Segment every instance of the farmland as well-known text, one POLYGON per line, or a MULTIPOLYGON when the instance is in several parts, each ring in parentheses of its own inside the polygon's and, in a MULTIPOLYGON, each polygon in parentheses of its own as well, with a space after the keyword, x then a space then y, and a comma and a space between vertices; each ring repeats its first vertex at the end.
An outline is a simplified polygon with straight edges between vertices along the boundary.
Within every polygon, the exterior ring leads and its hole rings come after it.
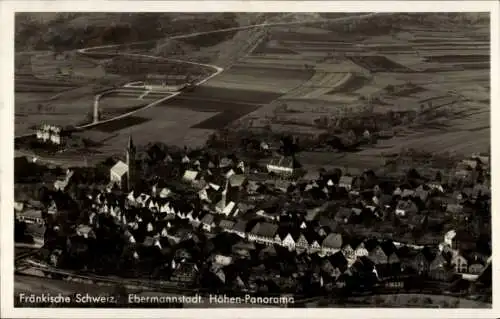
POLYGON ((422 112, 424 120, 417 118, 397 128, 399 132, 394 138, 379 141, 376 145, 350 153, 339 155, 303 154, 301 160, 314 166, 343 165, 375 166, 383 160, 381 153, 396 152, 403 148, 425 149, 430 151, 466 154, 473 152, 488 151, 490 146, 489 109, 489 41, 487 28, 473 28, 469 31, 452 23, 447 23, 445 28, 420 27, 406 25, 397 30, 379 31, 373 34, 357 32, 349 33, 322 27, 323 32, 308 32, 287 27, 289 33, 279 27, 268 30, 268 45, 273 51, 265 52, 266 45, 261 44, 255 53, 241 60, 246 64, 260 63, 272 69, 282 65, 290 68, 303 69, 314 73, 311 77, 272 103, 257 110, 246 117, 250 120, 241 119, 238 124, 252 124, 255 128, 266 125, 277 131, 297 131, 299 126, 303 127, 302 131, 310 130, 311 134, 319 134, 323 128, 315 126, 315 119, 353 117, 366 111, 368 105, 370 111, 380 115, 389 112, 422 112), (367 165, 371 160, 374 165, 367 165))
MULTIPOLYGON (((306 166, 327 166, 333 163, 367 166, 383 161, 382 153, 397 152, 403 148, 424 149, 439 152, 467 153, 488 150, 490 145, 489 76, 489 48, 488 19, 481 16, 471 19, 473 24, 470 29, 457 22, 468 18, 435 14, 431 18, 411 17, 402 19, 396 14, 376 18, 380 27, 374 30, 362 23, 308 23, 304 25, 273 26, 190 37, 150 41, 135 45, 119 45, 113 54, 125 52, 207 63, 224 67, 224 71, 195 89, 122 119, 100 125, 78 134, 103 142, 98 151, 105 153, 121 151, 130 133, 140 143, 155 140, 178 145, 202 146, 211 132, 224 127, 253 130, 264 128, 283 133, 292 132, 315 135, 329 132, 336 127, 327 126, 343 118, 355 118, 370 111, 375 116, 396 112, 405 118, 394 127, 384 128, 393 132, 392 138, 380 140, 374 145, 344 154, 317 153, 301 156, 306 166)), ((40 50, 37 54, 20 54, 15 63, 20 81, 16 81, 16 134, 29 132, 29 128, 40 121, 70 124, 85 122, 91 109, 96 85, 90 83, 97 79, 101 88, 110 84, 115 87, 128 81, 141 79, 158 61, 117 58, 102 61, 69 53, 55 55, 40 50), (71 72, 71 81, 53 79, 71 72), (32 113, 40 112, 34 119, 32 113)), ((101 99, 101 115, 104 120, 133 111, 166 95, 120 92, 101 99)), ((162 60, 161 65, 167 73, 189 73, 202 78, 209 73, 202 67, 162 60)), ((230 17, 240 25, 272 19, 264 14, 230 17)))

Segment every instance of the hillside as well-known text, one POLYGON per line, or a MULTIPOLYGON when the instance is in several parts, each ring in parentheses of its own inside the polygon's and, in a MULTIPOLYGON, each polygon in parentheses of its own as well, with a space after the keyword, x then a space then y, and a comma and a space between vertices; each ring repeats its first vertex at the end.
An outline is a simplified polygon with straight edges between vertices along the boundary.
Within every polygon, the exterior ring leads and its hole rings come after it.
POLYGON ((16 52, 38 50, 50 50, 59 51, 72 50, 85 47, 141 41, 157 40, 170 35, 185 34, 194 32, 214 30, 222 28, 234 27, 239 25, 235 13, 205 13, 201 14, 157 13, 142 13, 138 14, 118 13, 75 13, 71 14, 65 13, 58 14, 50 13, 21 13, 16 16, 15 26, 16 52))

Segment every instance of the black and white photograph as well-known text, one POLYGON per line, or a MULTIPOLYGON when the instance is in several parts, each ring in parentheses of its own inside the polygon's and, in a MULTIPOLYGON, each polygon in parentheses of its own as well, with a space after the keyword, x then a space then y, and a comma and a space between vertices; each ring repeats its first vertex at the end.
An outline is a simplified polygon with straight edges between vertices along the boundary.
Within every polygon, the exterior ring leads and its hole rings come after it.
POLYGON ((123 308, 134 309, 269 308, 288 312, 291 308, 356 308, 493 309, 491 95, 492 59, 493 6, 483 1, 484 10, 415 11, 408 3, 406 11, 379 11, 367 0, 365 10, 331 10, 312 5, 308 11, 292 11, 282 2, 278 10, 266 11, 264 3, 251 10, 205 10, 202 0, 195 10, 153 11, 129 9, 125 3, 108 11, 66 10, 11 11, 13 23, 13 46, 12 105, 3 105, 11 110, 12 135, 4 145, 12 144, 12 161, 13 189, 9 214, 12 239, 2 241, 14 250, 9 258, 12 280, 12 308, 123 308))

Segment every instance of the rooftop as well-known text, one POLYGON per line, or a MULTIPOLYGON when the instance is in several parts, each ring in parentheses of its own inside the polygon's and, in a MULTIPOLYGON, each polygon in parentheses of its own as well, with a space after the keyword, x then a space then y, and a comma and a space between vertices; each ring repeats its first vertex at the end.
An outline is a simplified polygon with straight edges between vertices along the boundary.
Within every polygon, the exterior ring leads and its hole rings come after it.
POLYGON ((128 165, 122 161, 118 161, 111 169, 111 173, 112 173, 120 177, 124 176, 128 171, 128 165))

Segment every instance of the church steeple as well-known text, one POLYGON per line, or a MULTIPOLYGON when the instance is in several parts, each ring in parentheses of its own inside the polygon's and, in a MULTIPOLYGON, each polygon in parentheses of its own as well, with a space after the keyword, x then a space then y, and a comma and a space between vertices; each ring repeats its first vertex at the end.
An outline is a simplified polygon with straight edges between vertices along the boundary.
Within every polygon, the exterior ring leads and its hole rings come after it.
POLYGON ((132 137, 130 134, 126 151, 126 163, 128 167, 127 176, 127 190, 129 190, 130 191, 133 187, 135 179, 135 157, 136 153, 135 148, 132 137))
POLYGON ((130 135, 129 138, 127 147, 127 151, 135 150, 135 147, 133 142, 132 135, 130 135))

